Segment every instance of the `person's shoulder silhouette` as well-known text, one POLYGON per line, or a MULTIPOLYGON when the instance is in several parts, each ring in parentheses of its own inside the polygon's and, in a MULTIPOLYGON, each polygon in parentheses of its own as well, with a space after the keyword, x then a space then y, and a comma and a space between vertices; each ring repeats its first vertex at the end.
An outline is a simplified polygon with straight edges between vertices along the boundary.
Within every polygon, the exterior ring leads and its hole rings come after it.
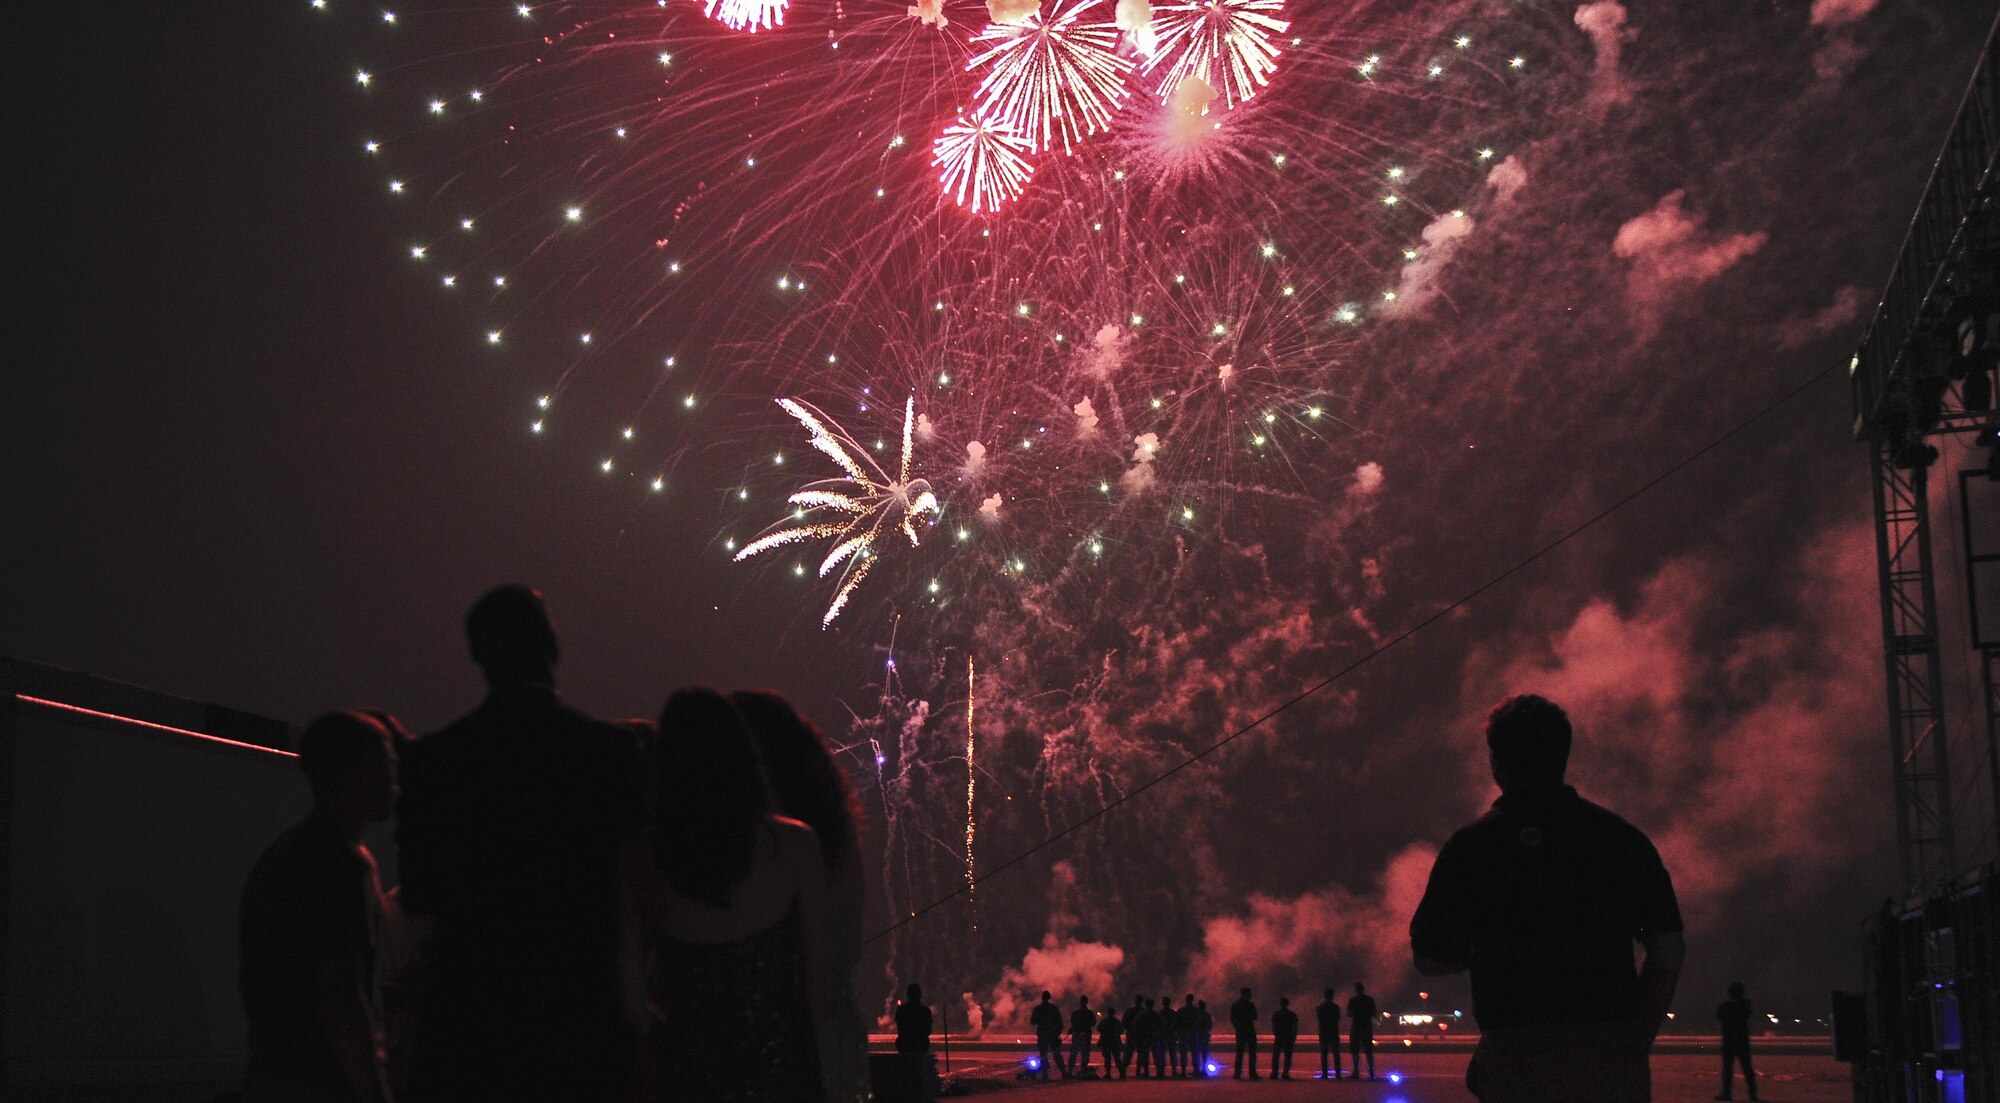
POLYGON ((608 921, 616 847, 637 830, 643 817, 645 773, 636 736, 629 728, 593 719, 563 702, 554 689, 560 647, 541 595, 528 587, 509 584, 481 596, 465 619, 471 654, 484 672, 490 693, 469 715, 408 745, 398 830, 405 907, 412 911, 496 930, 525 921, 568 921, 580 914, 600 913, 608 921), (526 893, 524 878, 552 878, 526 893))

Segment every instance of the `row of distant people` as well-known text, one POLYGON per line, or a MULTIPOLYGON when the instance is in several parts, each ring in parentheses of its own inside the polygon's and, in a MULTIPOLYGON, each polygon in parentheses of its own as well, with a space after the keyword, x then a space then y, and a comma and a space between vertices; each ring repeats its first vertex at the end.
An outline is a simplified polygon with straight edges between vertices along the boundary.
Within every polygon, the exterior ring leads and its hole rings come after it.
MULTIPOLYGON (((1067 1018, 1068 1047, 1064 1047, 1065 1020, 1051 993, 1045 990, 1028 1018, 1037 1039, 1037 1053, 1028 1059, 1025 1076, 1047 1080, 1053 1071, 1065 1079, 1090 1076, 1194 1079, 1219 1075, 1220 1067, 1210 1056, 1215 1023, 1205 1001, 1188 992, 1177 1009, 1171 996, 1135 998, 1122 1019, 1113 999, 1102 1014, 1091 1007, 1088 996, 1081 996, 1067 1018), (1092 1066, 1093 1047, 1101 1059, 1101 1075, 1092 1066)), ((1339 1079, 1344 1075, 1341 1059, 1341 1020, 1347 1017, 1352 1074, 1358 1078, 1365 1060, 1369 1079, 1375 1079, 1374 1027, 1379 1007, 1359 981, 1344 1010, 1330 987, 1315 1010, 1320 1046, 1320 1078, 1339 1079)), ((1229 1022, 1235 1036, 1234 1076, 1258 1080, 1258 1008, 1247 986, 1229 1009, 1229 1022)), ((1270 1020, 1272 1041, 1270 1076, 1289 1080, 1301 1019, 1283 996, 1270 1020)), ((898 1051, 908 1053, 927 1052, 931 1017, 921 1003, 921 990, 915 985, 897 1010, 898 1051)))

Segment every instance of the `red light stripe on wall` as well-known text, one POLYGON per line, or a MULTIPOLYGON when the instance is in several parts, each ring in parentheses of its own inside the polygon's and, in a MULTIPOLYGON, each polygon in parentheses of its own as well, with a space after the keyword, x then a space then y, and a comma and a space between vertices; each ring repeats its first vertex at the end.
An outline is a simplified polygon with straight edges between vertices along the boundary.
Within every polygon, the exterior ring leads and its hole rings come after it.
POLYGON ((21 702, 49 709, 158 731, 241 749, 294 758, 294 753, 186 729, 23 694, 16 694, 15 699, 21 702))

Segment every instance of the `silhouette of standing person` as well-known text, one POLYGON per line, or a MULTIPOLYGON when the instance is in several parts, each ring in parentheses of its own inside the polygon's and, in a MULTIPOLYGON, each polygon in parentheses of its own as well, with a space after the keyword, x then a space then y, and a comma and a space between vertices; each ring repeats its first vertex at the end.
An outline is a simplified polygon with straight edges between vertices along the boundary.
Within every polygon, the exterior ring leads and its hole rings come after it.
POLYGON ((655 1100, 757 1101, 778 1099, 810 1103, 825 1099, 823 1067, 831 1017, 827 958, 832 930, 820 844, 808 825, 776 814, 755 744, 729 700, 713 690, 696 688, 672 693, 662 710, 654 808, 646 835, 627 846, 620 858, 620 933, 626 1013, 653 1021, 649 1049, 659 1073, 651 1091, 655 1100))
POLYGON ((1080 996, 1077 1008, 1070 1014, 1071 1045, 1066 1066, 1066 1075, 1081 1077, 1090 1069, 1092 1041, 1096 1030, 1097 1013, 1089 1008, 1087 996, 1080 996))
POLYGON ((1105 1002, 1106 1010, 1098 1025, 1098 1046, 1105 1068, 1105 1079, 1111 1079, 1115 1074, 1118 1079, 1125 1079, 1128 1057, 1123 1042, 1125 1027, 1118 1014, 1114 998, 1107 998, 1105 1002))
POLYGON ((1717 1100, 1732 1099, 1732 1062, 1740 1064, 1749 1100, 1754 1103, 1758 1100, 1755 1074, 1751 1057, 1749 1024, 1752 1017, 1752 1005, 1741 982, 1732 982, 1728 988, 1728 998, 1718 1006, 1717 1013, 1721 1036, 1722 1081, 1717 1100))
POLYGON ((1051 1067, 1067 1073, 1062 1067, 1061 1036, 1064 1022, 1060 1010, 1053 1004, 1051 993, 1044 991, 1041 995, 1041 1002, 1035 1006, 1030 1016, 1030 1022, 1036 1033, 1039 1062, 1039 1071, 1042 1079, 1049 1080, 1051 1067))
POLYGON ((1187 997, 1180 1005, 1180 1011, 1174 1011, 1174 1045, 1179 1048, 1174 1055, 1174 1074, 1185 1079, 1194 1075, 1194 1036, 1200 1027, 1202 1015, 1194 1005, 1194 994, 1191 990, 1187 997))
POLYGON ((1135 998, 1134 1012, 1130 1016, 1128 1030, 1130 1046, 1135 1056, 1135 1074, 1142 1078, 1149 1077, 1156 1033, 1159 1028, 1160 1018, 1154 1009, 1151 997, 1135 998))
POLYGON ((1341 1071, 1340 1033, 1341 1007, 1335 998, 1335 990, 1327 987, 1323 994, 1323 1001, 1315 1009, 1319 1041, 1319 1056, 1321 1068, 1317 1078, 1339 1080, 1341 1071), (1331 1072, 1328 1063, 1329 1053, 1332 1058, 1331 1072))
POLYGON ((907 987, 906 997, 897 1007, 894 1018, 896 1029, 896 1051, 900 1054, 917 1055, 930 1053, 930 1037, 933 1027, 933 1013, 923 1002, 921 985, 913 983, 907 987))
POLYGON ((473 604, 465 623, 471 654, 484 673, 489 693, 472 713, 404 748, 398 830, 402 908, 428 924, 427 985, 414 1017, 410 1077, 411 1096, 424 1100, 553 1100, 610 1098, 625 1092, 633 1053, 633 1037, 620 1012, 615 919, 618 851, 644 817, 645 771, 633 732, 589 717, 563 703, 555 692, 558 638, 540 594, 524 585, 494 588, 473 604))
POLYGON ((1169 1065, 1176 1027, 1176 1015, 1171 996, 1163 994, 1160 998, 1157 1025, 1153 1036, 1154 1048, 1153 1052, 1155 1075, 1162 1077, 1169 1075, 1169 1065))
POLYGON ((1411 925, 1412 952, 1419 972, 1435 975, 1470 969, 1474 1015, 1482 1034, 1468 1071, 1468 1086, 1485 1103, 1592 1101, 1596 1103, 1642 1103, 1650 1098, 1649 1051, 1670 1007, 1685 951, 1681 918, 1670 877, 1646 835, 1611 812, 1578 796, 1564 781, 1573 732, 1565 712, 1550 701, 1533 695, 1506 698, 1490 712, 1485 730, 1492 772, 1502 794, 1485 816, 1454 834, 1440 852, 1411 925), (1634 968, 1634 942, 1645 951, 1644 968, 1634 968))
POLYGON ((1197 1075, 1204 1077, 1210 1075, 1210 1061, 1212 1053, 1212 1038, 1214 1023, 1212 1016, 1207 1012, 1205 1000, 1197 1002, 1198 1019, 1197 1028, 1197 1075))
POLYGON ((239 912, 240 988, 248 1028, 247 1103, 310 1100, 386 1103, 391 1098, 380 1000, 373 981, 383 938, 384 903, 374 859, 361 839, 368 825, 388 819, 396 798, 396 756, 389 731, 368 715, 337 711, 317 717, 301 736, 298 759, 312 793, 311 811, 264 849, 245 884, 239 912))
MULTIPOLYGON (((778 813, 807 824, 818 839, 827 876, 826 896, 830 926, 826 982, 832 1036, 822 1042, 823 1070, 829 1103, 864 1103, 872 1097, 867 1054, 867 1029, 854 996, 853 973, 862 953, 865 888, 859 824, 852 788, 820 732, 783 695, 767 690, 743 690, 730 695, 757 745, 778 813)), ((930 1010, 914 1000, 928 1017, 930 1010)), ((923 1051, 928 1053, 928 1027, 923 1051)))
POLYGON ((1252 989, 1245 987, 1240 990, 1240 998, 1231 1005, 1230 1020, 1235 1033, 1234 1078, 1243 1079, 1247 1062, 1249 1079, 1260 1079, 1256 1068, 1257 1056, 1256 1024, 1259 1017, 1257 1008, 1252 999, 1252 989))
POLYGON ((1299 1025, 1299 1016, 1289 1008, 1289 997, 1281 997, 1278 1010, 1274 1013, 1271 1021, 1273 1036, 1271 1076, 1275 1078, 1289 1079, 1299 1025))
POLYGON ((1375 999, 1367 994, 1362 982, 1355 982, 1353 995, 1348 1002, 1349 1033, 1351 1073, 1353 1078, 1360 1078, 1362 1061, 1365 1054, 1368 1067, 1368 1079, 1375 1080, 1375 1048, 1373 1036, 1378 1009, 1375 999))

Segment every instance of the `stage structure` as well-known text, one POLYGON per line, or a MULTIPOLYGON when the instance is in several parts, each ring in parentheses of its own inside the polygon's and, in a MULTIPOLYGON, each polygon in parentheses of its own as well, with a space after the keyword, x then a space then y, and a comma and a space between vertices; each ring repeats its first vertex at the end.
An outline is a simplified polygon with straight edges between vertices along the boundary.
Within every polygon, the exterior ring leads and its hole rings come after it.
POLYGON ((1853 1063, 1856 1102, 2000 1100, 2000 847, 2000 572, 2000 423, 1994 411, 1995 368, 2000 362, 2000 65, 1995 23, 1872 321, 1849 366, 1856 438, 1870 449, 1901 898, 1887 900, 1867 926, 1866 995, 1835 998, 1837 1056, 1853 1063), (1958 749, 1976 751, 1969 787, 1954 787, 1944 650, 1977 650, 1981 661, 1980 715, 1966 715, 1958 749), (1964 574, 1957 587, 1970 604, 1971 639, 1941 639, 1935 552, 1937 539, 1962 545, 1964 574), (1956 487, 1931 481, 1943 444, 1967 435, 1977 447, 1950 450, 1974 458, 1960 465, 1956 487), (1973 838, 1960 834, 1964 802, 1976 787, 1987 788, 1990 818, 1973 838), (1962 516, 1960 531, 1933 531, 1932 493, 1962 516))

